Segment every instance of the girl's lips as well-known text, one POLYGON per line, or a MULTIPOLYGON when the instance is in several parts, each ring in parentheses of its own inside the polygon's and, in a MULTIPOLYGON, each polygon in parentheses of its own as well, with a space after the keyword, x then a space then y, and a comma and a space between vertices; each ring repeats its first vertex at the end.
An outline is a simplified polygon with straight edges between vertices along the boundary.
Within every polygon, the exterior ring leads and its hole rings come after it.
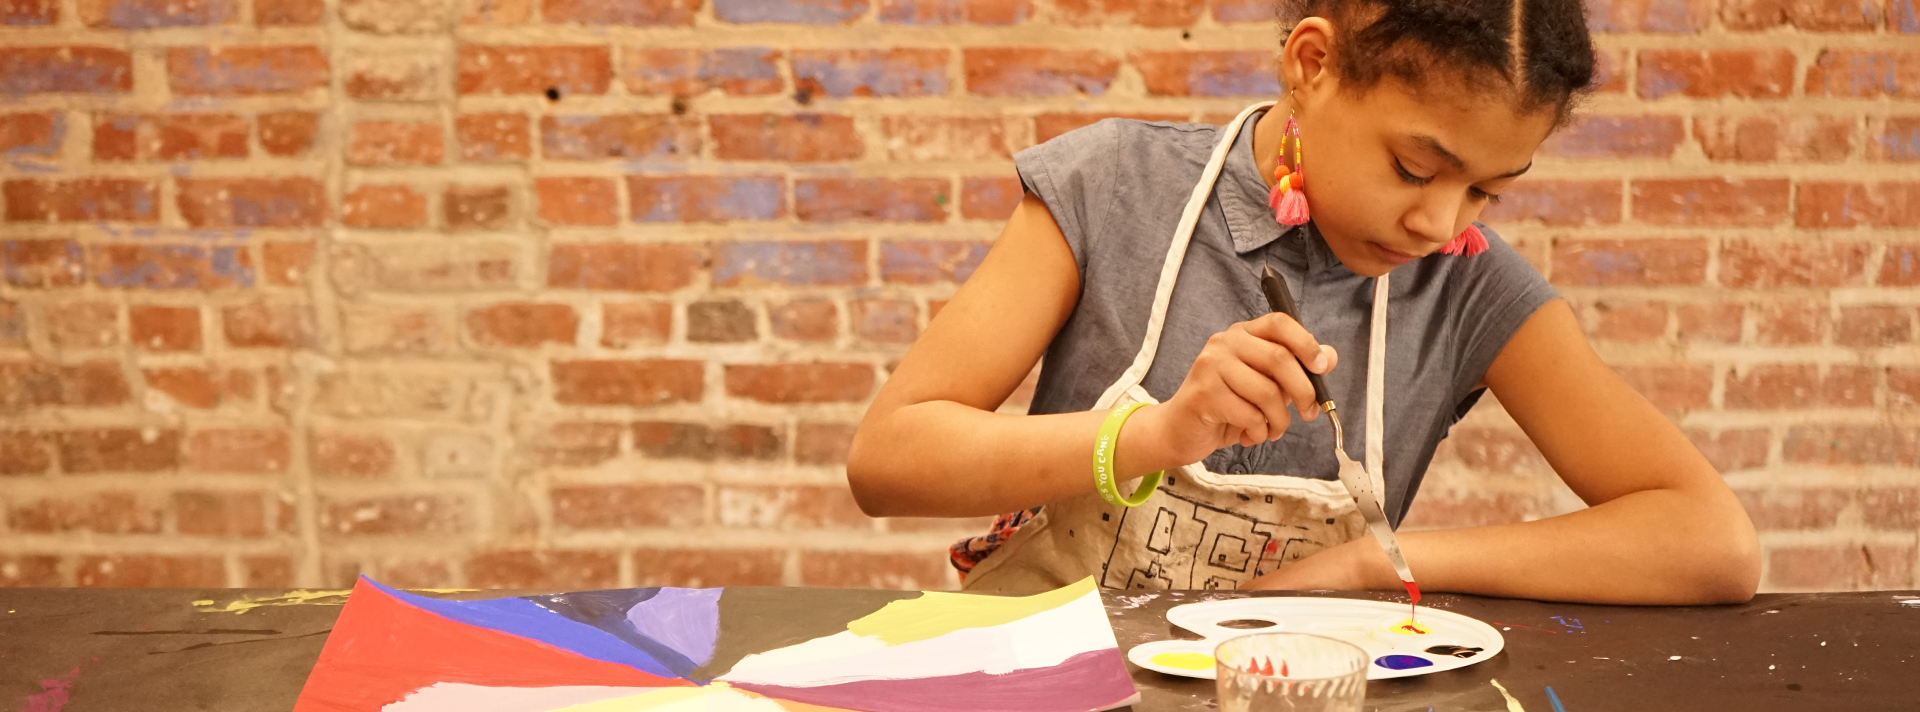
POLYGON ((1379 258, 1395 264, 1404 264, 1419 258, 1419 256, 1393 250, 1377 243, 1369 242, 1368 244, 1379 258))

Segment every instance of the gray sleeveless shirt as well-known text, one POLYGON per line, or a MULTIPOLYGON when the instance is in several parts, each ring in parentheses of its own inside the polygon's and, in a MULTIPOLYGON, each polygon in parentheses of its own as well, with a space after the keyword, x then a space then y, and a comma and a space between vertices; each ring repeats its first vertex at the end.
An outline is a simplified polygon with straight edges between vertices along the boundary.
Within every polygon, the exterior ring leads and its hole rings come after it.
MULTIPOLYGON (((1223 127, 1108 119, 1019 152, 1014 161, 1025 189, 1045 202, 1065 236, 1081 274, 1081 299, 1045 353, 1031 414, 1087 411, 1134 358, 1144 337, 1156 280, 1182 210, 1223 127)), ((1373 280, 1351 272, 1337 260, 1312 224, 1292 229, 1278 224, 1267 204, 1267 187, 1254 161, 1251 118, 1232 147, 1218 183, 1200 218, 1173 293, 1158 352, 1142 386, 1158 400, 1171 399, 1210 335, 1269 312, 1257 281, 1262 265, 1270 265, 1284 275, 1297 297, 1304 327, 1340 352, 1341 364, 1325 378, 1346 424, 1346 451, 1357 460, 1364 457, 1367 347, 1373 280)), ((1474 388, 1514 331, 1557 292, 1513 249, 1483 225, 1491 249, 1475 257, 1432 255, 1397 268, 1391 280, 1385 382, 1385 509, 1395 526, 1404 517, 1439 442, 1482 394, 1474 388)), ((1338 467, 1330 451, 1332 432, 1325 418, 1303 422, 1297 417, 1280 441, 1216 451, 1203 462, 1209 471, 1227 474, 1266 474, 1336 480, 1338 467)))

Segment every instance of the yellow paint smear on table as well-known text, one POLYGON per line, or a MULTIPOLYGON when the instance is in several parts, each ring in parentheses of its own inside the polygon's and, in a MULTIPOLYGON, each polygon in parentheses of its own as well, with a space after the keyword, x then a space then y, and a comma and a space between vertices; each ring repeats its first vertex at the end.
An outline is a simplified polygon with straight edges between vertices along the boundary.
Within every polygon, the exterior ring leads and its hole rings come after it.
POLYGON ((1188 670, 1202 670, 1214 668, 1215 660, 1210 656, 1198 653, 1186 652, 1166 652, 1154 655, 1149 659, 1152 663, 1172 668, 1188 670))
POLYGON ((1491 684, 1499 691, 1504 698, 1507 706, 1508 712, 1525 712, 1524 708, 1518 700, 1503 686, 1496 680, 1490 680, 1491 684))
MULTIPOLYGON (((344 605, 350 590, 293 590, 280 595, 259 597, 245 597, 222 604, 210 599, 196 600, 191 603, 197 611, 205 613, 226 613, 243 614, 256 608, 278 606, 309 605, 344 605)), ((410 589, 430 593, 449 593, 468 592, 476 589, 410 589)))
POLYGON ((1002 625, 1044 611, 1057 608, 1086 595, 1097 595, 1092 578, 1088 577, 1076 583, 1045 593, 1022 597, 926 592, 920 597, 894 601, 874 613, 849 623, 848 630, 856 635, 877 637, 891 646, 932 638, 963 629, 1002 625))

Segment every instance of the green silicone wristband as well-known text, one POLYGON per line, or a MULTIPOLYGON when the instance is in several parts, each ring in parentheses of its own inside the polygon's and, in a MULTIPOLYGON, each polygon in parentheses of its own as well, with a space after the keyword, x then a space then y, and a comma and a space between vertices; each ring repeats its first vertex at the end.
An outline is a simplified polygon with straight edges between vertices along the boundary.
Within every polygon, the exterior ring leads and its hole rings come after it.
POLYGON ((1113 459, 1120 429, 1133 412, 1146 405, 1141 403, 1130 403, 1115 408, 1104 421, 1099 431, 1094 452, 1093 463, 1097 491, 1106 502, 1116 507, 1135 507, 1145 503, 1163 479, 1163 471, 1146 475, 1131 496, 1121 496, 1115 477, 1113 459))

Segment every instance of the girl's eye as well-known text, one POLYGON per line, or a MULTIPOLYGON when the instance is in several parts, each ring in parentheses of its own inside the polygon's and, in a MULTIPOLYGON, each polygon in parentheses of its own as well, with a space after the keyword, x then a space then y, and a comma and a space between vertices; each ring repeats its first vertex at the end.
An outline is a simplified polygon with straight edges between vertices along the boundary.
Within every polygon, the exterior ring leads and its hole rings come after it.
POLYGON ((1470 193, 1475 199, 1484 200, 1490 203, 1500 203, 1500 196, 1496 194, 1492 194, 1475 187, 1470 189, 1470 193))
POLYGON ((1431 182, 1432 177, 1426 177, 1416 176, 1407 170, 1397 157, 1393 161, 1393 165, 1395 170, 1403 181, 1411 185, 1420 186, 1431 182))

